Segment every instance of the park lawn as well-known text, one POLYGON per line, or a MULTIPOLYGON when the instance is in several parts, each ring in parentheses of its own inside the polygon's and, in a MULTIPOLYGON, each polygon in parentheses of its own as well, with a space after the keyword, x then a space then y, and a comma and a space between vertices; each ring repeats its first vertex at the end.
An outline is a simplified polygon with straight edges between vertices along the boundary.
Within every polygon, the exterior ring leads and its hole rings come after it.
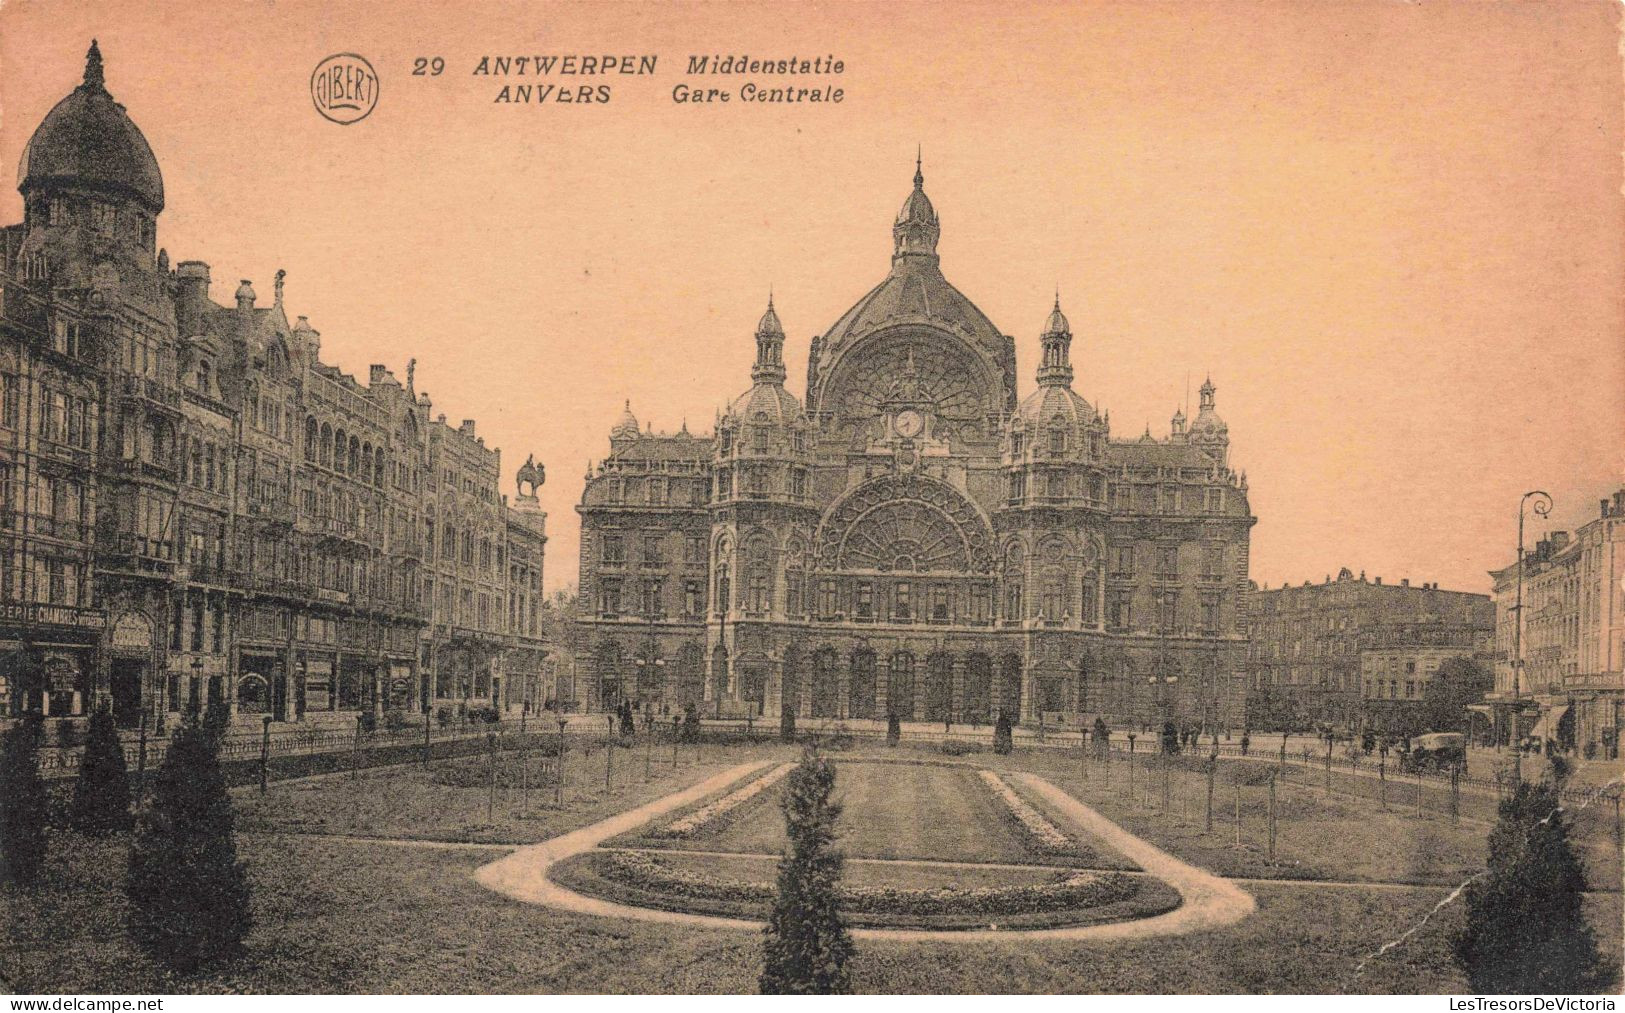
MULTIPOLYGON (((977 862, 1051 864, 1026 844, 972 766, 913 762, 887 762, 837 755, 837 799, 844 807, 839 826, 839 844, 845 853, 855 857, 977 862)), ((782 815, 775 804, 762 804, 762 796, 778 797, 777 788, 763 793, 740 818, 728 821, 714 834, 702 830, 686 839, 682 846, 693 849, 777 855, 786 844, 782 815)))
POLYGON ((664 796, 743 762, 795 759, 795 748, 764 744, 704 748, 696 765, 693 747, 682 747, 674 770, 670 747, 654 751, 650 778, 645 780, 645 755, 641 748, 617 748, 611 765, 611 788, 604 791, 605 752, 601 747, 588 756, 573 751, 566 760, 566 789, 563 807, 554 807, 553 785, 545 780, 538 757, 531 757, 529 808, 525 807, 517 755, 501 754, 495 805, 487 810, 491 797, 488 758, 472 757, 437 761, 427 768, 409 764, 361 770, 359 778, 344 774, 272 784, 263 797, 255 788, 234 791, 238 829, 245 832, 339 835, 455 842, 535 843, 664 796))
MULTIPOLYGON (((1236 847, 1235 786, 1221 766, 1214 796, 1214 829, 1205 830, 1206 780, 1202 774, 1174 769, 1170 781, 1170 807, 1164 812, 1160 774, 1153 773, 1148 782, 1137 769, 1133 802, 1129 799, 1126 764, 1112 763, 1109 780, 1102 765, 1093 764, 1085 778, 1075 758, 1033 753, 1004 758, 1000 766, 1034 771, 1129 831, 1186 860, 1224 876, 1391 883, 1396 882, 1453 887, 1482 868, 1487 826, 1466 822, 1453 826, 1448 817, 1433 815, 1421 819, 1400 810, 1381 813, 1375 803, 1336 795, 1324 798, 1319 791, 1296 785, 1278 785, 1275 862, 1268 861, 1268 788, 1260 785, 1243 786, 1241 814, 1241 847, 1236 847)), ((1044 800, 1012 776, 1008 781, 1023 797, 1053 819, 1061 818, 1044 800)))
MULTIPOLYGON (((755 990, 761 943, 758 934, 571 915, 510 900, 476 885, 472 872, 492 857, 489 851, 370 844, 320 837, 245 838, 239 849, 249 868, 257 921, 246 960, 223 973, 196 980, 169 980, 128 945, 122 932, 125 841, 99 842, 53 833, 50 881, 39 891, 0 890, 0 972, 21 993, 320 992, 492 993, 569 992, 747 992, 755 990)), ((1228 929, 1188 936, 1085 945, 1012 939, 1008 943, 954 944, 860 943, 852 969, 855 989, 873 993, 938 992, 1453 992, 1467 987, 1449 961, 1447 935, 1460 918, 1460 904, 1445 908, 1409 939, 1355 974, 1358 964, 1422 917, 1444 893, 1435 889, 1373 891, 1347 887, 1249 886, 1260 902, 1257 914, 1228 929)), ((1618 898, 1592 898, 1601 943, 1619 952, 1618 898)))

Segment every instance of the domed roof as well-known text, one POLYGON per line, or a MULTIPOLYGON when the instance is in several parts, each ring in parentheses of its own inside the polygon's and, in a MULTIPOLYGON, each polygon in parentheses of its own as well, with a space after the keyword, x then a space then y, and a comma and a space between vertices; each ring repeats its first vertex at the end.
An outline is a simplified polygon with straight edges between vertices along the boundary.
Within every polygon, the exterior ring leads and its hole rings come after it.
POLYGON ((758 383, 729 406, 729 415, 747 423, 764 417, 771 425, 786 426, 803 418, 803 410, 800 400, 786 390, 782 385, 771 383, 758 383))
POLYGON ((136 198, 155 215, 164 207, 164 190, 159 166, 144 136, 105 88, 100 51, 94 40, 88 53, 84 81, 49 112, 26 145, 18 168, 18 189, 24 191, 55 184, 73 184, 106 190, 136 198))
POLYGON ((938 224, 937 215, 931 202, 923 189, 923 173, 921 165, 917 159, 917 167, 912 190, 898 214, 895 224, 902 225, 910 224, 933 225, 938 224))
POLYGON ((1060 306, 1058 292, 1056 298, 1052 312, 1048 318, 1042 333, 1046 335, 1063 335, 1071 333, 1069 323, 1060 306))
POLYGON ((638 421, 631 411, 629 398, 625 403, 622 415, 612 429, 610 434, 612 438, 626 436, 637 437, 640 432, 638 421))
POLYGON ((1053 385, 1041 387, 1026 397, 1019 406, 1017 414, 1027 430, 1042 429, 1046 430, 1058 421, 1077 432, 1091 424, 1095 418, 1094 409, 1086 400, 1066 386, 1053 385))
POLYGON ((784 331, 774 308, 771 294, 766 311, 758 323, 756 330, 757 335, 771 334, 783 336, 784 331))

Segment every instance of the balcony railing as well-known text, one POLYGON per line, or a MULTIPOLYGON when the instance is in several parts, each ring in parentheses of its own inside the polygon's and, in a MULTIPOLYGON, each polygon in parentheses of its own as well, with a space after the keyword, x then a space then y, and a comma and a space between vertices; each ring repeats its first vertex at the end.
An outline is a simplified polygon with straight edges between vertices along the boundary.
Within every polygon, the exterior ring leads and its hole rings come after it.
POLYGON ((167 387, 149 378, 133 375, 123 375, 119 391, 126 397, 145 401, 173 411, 179 411, 181 400, 181 395, 178 389, 167 387))

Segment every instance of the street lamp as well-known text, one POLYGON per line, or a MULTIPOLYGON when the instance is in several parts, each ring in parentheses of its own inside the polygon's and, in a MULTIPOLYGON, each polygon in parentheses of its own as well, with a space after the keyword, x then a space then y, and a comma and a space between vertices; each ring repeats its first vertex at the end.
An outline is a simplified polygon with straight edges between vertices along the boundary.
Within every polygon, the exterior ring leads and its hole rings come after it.
POLYGON ((1517 741, 1518 721, 1521 710, 1522 626, 1522 593, 1524 570, 1524 528, 1526 507, 1539 517, 1545 518, 1549 515, 1553 505, 1550 495, 1541 489, 1525 492, 1520 500, 1519 510, 1515 601, 1513 683, 1513 696, 1511 737, 1513 741, 1515 778, 1521 784, 1522 753, 1521 744, 1517 741))

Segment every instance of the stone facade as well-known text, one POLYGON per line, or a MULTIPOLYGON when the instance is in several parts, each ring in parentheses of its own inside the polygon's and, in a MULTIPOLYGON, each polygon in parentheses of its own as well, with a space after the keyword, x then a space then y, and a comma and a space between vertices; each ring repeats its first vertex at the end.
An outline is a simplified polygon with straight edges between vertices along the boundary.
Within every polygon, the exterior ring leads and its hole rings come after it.
POLYGON ((1387 660, 1406 654, 1411 664, 1425 664, 1430 651, 1441 650, 1453 656, 1486 657, 1493 628, 1493 606, 1486 595, 1440 589, 1436 584, 1387 584, 1343 568, 1335 580, 1254 591, 1248 713, 1254 729, 1273 730, 1329 725, 1352 729, 1389 710, 1389 700, 1403 699, 1406 680, 1420 701, 1422 681, 1415 669, 1397 678, 1398 698, 1388 696, 1387 660), (1383 670, 1381 694, 1375 685, 1366 686, 1365 665, 1383 670))
POLYGON ((513 506, 499 493, 500 456, 476 436, 472 420, 451 428, 414 385, 411 364, 404 384, 378 364, 365 385, 321 360, 321 337, 304 317, 288 320, 281 270, 268 303, 244 280, 228 305, 211 300, 209 265, 189 260, 174 266, 156 244, 156 221, 164 205, 162 174, 146 140, 106 89, 100 53, 92 46, 83 83, 50 113, 28 143, 19 172, 25 222, 0 229, 0 663, 0 715, 74 716, 106 704, 123 725, 163 726, 188 709, 217 699, 245 719, 353 721, 363 711, 420 710, 435 700, 517 706, 538 676, 543 645, 537 625, 546 520, 534 497, 540 470, 527 462, 513 506))
POLYGON ((1015 344, 944 278, 936 252, 940 223, 919 174, 894 226, 890 275, 811 343, 805 404, 785 389, 784 329, 772 300, 756 328, 752 386, 719 416, 713 433, 656 434, 627 411, 610 433, 610 456, 588 470, 583 491, 578 668, 594 706, 612 706, 625 697, 664 711, 695 703, 709 712, 772 716, 789 707, 802 717, 988 721, 999 711, 1030 722, 1106 720, 1119 729, 1169 718, 1214 729, 1241 726, 1246 648, 1250 514, 1245 477, 1230 467, 1228 434, 1209 381, 1193 421, 1176 412, 1167 438, 1112 439, 1108 418, 1072 390, 1071 331, 1058 299, 1039 337, 1038 389, 1017 402, 1015 344))
POLYGON ((1572 533, 1560 530, 1538 540, 1522 561, 1522 668, 1514 687, 1519 563, 1492 572, 1495 601, 1495 690, 1489 698, 1497 734, 1504 741, 1514 734, 1557 742, 1561 747, 1583 749, 1589 744, 1616 759, 1621 732, 1625 727, 1625 491, 1624 487, 1600 502, 1599 515, 1572 533))

